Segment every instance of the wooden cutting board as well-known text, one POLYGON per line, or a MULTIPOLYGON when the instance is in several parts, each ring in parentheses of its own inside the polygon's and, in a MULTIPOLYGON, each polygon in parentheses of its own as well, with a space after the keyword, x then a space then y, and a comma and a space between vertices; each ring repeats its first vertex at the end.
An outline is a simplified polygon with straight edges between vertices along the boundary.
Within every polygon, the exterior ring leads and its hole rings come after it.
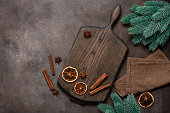
POLYGON ((111 18, 110 23, 107 27, 102 28, 96 27, 81 27, 74 43, 67 58, 66 62, 63 68, 63 69, 68 66, 70 66, 75 67, 78 71, 78 73, 84 72, 87 74, 87 78, 84 80, 78 77, 78 78, 75 82, 71 83, 64 81, 61 74, 60 75, 57 82, 60 87, 68 94, 75 99, 82 102, 104 102, 106 99, 109 92, 111 88, 106 89, 98 93, 91 96, 90 97, 89 91, 90 93, 90 87, 103 73, 107 73, 108 77, 100 86, 104 85, 109 83, 109 84, 113 85, 115 78, 127 51, 127 46, 114 34, 112 30, 113 24, 119 16, 120 14, 120 7, 118 6, 113 10, 111 18), (80 96, 75 93, 74 88, 75 83, 80 82, 80 81, 86 83, 88 87, 87 92, 83 95, 80 96), (92 35, 91 38, 85 38, 84 35, 84 31, 87 31, 86 30, 90 31, 92 35))

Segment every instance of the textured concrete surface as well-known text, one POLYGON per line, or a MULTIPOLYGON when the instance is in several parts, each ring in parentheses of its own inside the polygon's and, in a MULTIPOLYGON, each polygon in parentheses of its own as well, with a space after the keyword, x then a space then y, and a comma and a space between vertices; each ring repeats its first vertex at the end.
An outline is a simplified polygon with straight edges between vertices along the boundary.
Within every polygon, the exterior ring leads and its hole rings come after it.
MULTIPOLYGON (((109 22, 111 9, 119 4, 122 6, 122 16, 130 12, 129 10, 132 4, 136 4, 140 5, 145 1, 139 0, 69 0, 0 0, 0 113, 99 113, 95 105, 87 105, 83 106, 70 101, 68 96, 61 91, 57 85, 56 81, 68 54, 75 39, 78 31, 81 26, 94 26, 105 27, 109 22), (52 77, 51 78, 55 86, 61 93, 56 97, 51 94, 42 73, 43 68, 47 70, 51 76, 51 74, 48 59, 48 55, 52 54, 53 59, 56 56, 60 56, 64 61, 60 64, 55 64, 55 68, 56 76, 52 77)), ((152 91, 155 98, 155 104, 150 108, 142 111, 144 113, 169 113, 170 109, 169 107, 170 103, 169 101, 170 95, 170 84, 152 91)), ((146 47, 132 45, 130 37, 127 33, 127 26, 123 26, 119 21, 114 27, 114 32, 128 45, 129 49, 128 56, 139 57, 146 57, 149 53, 146 47)), ((169 40, 163 49, 163 51, 170 59, 170 42, 169 40)), ((118 77, 125 73, 126 62, 124 62, 118 77)), ((106 102, 112 105, 110 96, 106 102)), ((114 87, 112 91, 114 93, 114 87)))

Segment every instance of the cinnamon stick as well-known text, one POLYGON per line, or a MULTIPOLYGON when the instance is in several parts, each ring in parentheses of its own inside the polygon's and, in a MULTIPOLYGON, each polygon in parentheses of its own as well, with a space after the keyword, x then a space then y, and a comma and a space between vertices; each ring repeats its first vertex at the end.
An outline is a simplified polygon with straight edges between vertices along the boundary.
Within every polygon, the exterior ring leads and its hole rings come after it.
POLYGON ((51 91, 55 89, 53 84, 46 70, 43 70, 43 73, 49 87, 51 91))
POLYGON ((51 55, 49 57, 50 66, 53 77, 55 74, 53 63, 51 55))
POLYGON ((101 86, 97 88, 94 90, 90 91, 90 95, 92 95, 107 88, 110 87, 110 84, 106 84, 106 85, 101 86))
POLYGON ((107 78, 107 74, 105 73, 93 84, 90 88, 90 90, 94 90, 97 86, 99 86, 100 83, 106 78, 107 78))

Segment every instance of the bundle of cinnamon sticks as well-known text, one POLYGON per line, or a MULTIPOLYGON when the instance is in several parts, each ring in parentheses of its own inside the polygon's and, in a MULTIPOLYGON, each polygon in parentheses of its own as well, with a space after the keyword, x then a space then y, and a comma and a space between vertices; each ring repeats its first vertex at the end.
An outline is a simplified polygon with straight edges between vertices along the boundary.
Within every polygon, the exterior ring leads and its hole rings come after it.
POLYGON ((108 84, 98 87, 101 84, 102 81, 104 81, 108 77, 106 73, 104 73, 90 88, 91 91, 90 91, 90 95, 92 95, 95 94, 103 90, 110 87, 110 84, 108 84), (97 86, 98 88, 96 88, 97 86), (96 88, 96 89, 95 88, 96 88))
MULTIPOLYGON (((53 84, 48 74, 47 70, 43 70, 43 74, 50 89, 54 95, 56 95, 60 92, 55 89, 53 84)), ((52 58, 50 55, 49 58, 50 67, 53 77, 55 75, 54 66, 53 65, 52 58)))

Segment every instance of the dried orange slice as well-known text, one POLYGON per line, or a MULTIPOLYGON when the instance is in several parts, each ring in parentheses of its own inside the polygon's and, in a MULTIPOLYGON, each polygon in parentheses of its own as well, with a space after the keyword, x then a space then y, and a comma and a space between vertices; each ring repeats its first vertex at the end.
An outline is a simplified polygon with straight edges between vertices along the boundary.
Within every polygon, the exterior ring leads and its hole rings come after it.
POLYGON ((67 82, 74 82, 78 77, 78 72, 76 68, 69 66, 65 68, 62 72, 62 78, 67 82))
POLYGON ((86 93, 87 89, 87 85, 83 82, 79 82, 75 84, 74 89, 75 91, 78 95, 82 95, 86 93))
POLYGON ((154 102, 154 98, 152 94, 148 92, 146 92, 142 93, 139 97, 138 102, 141 107, 146 108, 150 107, 154 102))

